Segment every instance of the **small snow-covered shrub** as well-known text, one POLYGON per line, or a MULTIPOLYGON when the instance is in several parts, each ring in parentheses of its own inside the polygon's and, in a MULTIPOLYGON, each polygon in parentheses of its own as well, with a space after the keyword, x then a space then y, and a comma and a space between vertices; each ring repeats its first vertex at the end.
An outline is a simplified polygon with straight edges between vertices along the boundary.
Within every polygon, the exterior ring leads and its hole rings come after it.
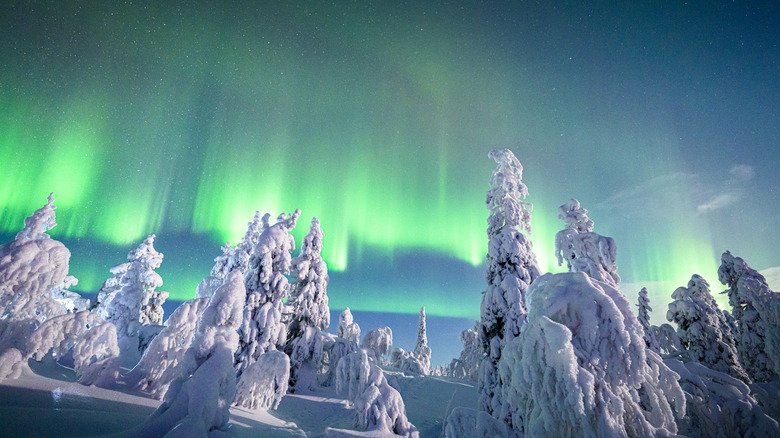
POLYGON ((368 332, 365 334, 359 348, 369 351, 376 360, 380 360, 382 357, 391 353, 392 344, 393 340, 392 331, 389 327, 385 326, 368 332))
POLYGON ((314 390, 318 384, 318 376, 322 368, 323 350, 323 335, 321 331, 314 327, 307 327, 304 331, 289 344, 290 348, 290 384, 291 388, 297 391, 302 390, 314 390))
POLYGON ((236 391, 235 405, 253 409, 276 409, 287 391, 290 372, 290 361, 288 355, 276 350, 270 350, 263 354, 242 373, 236 391))
POLYGON ((342 358, 337 366, 336 381, 337 391, 342 392, 348 389, 348 397, 356 411, 356 424, 364 430, 385 432, 410 437, 418 437, 419 433, 413 425, 407 419, 403 400, 399 392, 390 386, 382 370, 374 364, 373 358, 369 358, 369 353, 362 348, 359 352, 350 354, 342 358))
POLYGON ((353 343, 356 349, 360 338, 361 330, 358 324, 354 322, 353 317, 349 308, 345 308, 341 313, 339 317, 339 325, 337 331, 337 336, 353 343))
POLYGON ((455 407, 447 418, 445 428, 444 434, 446 438, 470 438, 474 437, 493 438, 504 438, 511 435, 506 423, 495 418, 483 411, 479 411, 463 407, 455 407))
POLYGON ((336 374, 339 361, 344 357, 352 353, 357 352, 357 348, 356 343, 353 342, 340 337, 333 337, 333 339, 323 344, 323 354, 327 355, 328 367, 327 371, 322 380, 322 384, 325 386, 333 385, 336 374))
POLYGON ((182 373, 179 367, 195 334, 200 317, 211 299, 201 298, 187 301, 183 303, 174 311, 166 322, 166 326, 152 340, 138 363, 124 378, 127 385, 147 392, 156 399, 161 399, 166 392, 170 383, 182 373))

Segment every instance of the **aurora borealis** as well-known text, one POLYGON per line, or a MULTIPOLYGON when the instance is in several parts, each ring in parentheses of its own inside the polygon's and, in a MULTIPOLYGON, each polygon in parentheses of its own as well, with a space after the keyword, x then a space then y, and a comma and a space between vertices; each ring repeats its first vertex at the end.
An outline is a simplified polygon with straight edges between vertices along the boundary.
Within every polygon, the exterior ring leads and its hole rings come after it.
MULTIPOLYGON (((533 242, 542 267, 556 271, 552 236, 563 227, 556 208, 574 196, 589 210, 597 232, 617 239, 618 269, 625 285, 658 282, 683 286, 694 272, 707 277, 714 291, 721 289, 716 277, 720 253, 728 249, 758 270, 780 266, 780 221, 780 36, 776 31, 780 5, 744 5, 721 2, 640 2, 634 5, 512 2, 230 2, 10 2, 0 4, 0 238, 6 243, 23 225, 23 221, 54 192, 58 226, 51 233, 72 249, 71 274, 80 279, 78 290, 95 292, 110 273, 147 234, 157 234, 156 248, 166 256, 159 271, 172 299, 190 299, 226 240, 237 244, 256 210, 276 215, 299 208, 303 213, 295 234, 298 246, 312 215, 320 218, 325 235, 323 252, 331 272, 331 308, 416 313, 423 304, 431 315, 477 317, 483 286, 482 265, 487 246, 484 197, 494 163, 486 157, 489 149, 509 147, 522 162, 533 208, 533 242)), ((662 313, 667 301, 652 303, 662 313)))

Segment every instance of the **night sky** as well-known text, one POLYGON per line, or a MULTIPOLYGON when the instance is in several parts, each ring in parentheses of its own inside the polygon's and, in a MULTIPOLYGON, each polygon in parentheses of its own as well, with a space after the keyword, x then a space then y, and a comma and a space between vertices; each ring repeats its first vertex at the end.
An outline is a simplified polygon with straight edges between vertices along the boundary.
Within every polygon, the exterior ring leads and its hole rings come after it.
POLYGON ((532 238, 542 269, 558 271, 553 254, 554 234, 564 226, 556 208, 573 196, 588 210, 598 233, 616 238, 624 292, 635 296, 641 284, 651 284, 652 304, 663 316, 672 291, 697 272, 709 280, 714 292, 722 290, 716 274, 720 254, 727 249, 759 270, 780 266, 780 175, 780 3, 776 2, 532 2, 226 2, 3 2, 0 8, 0 236, 4 243, 23 227, 23 221, 54 192, 58 225, 51 233, 72 250, 70 273, 81 280, 76 289, 93 293, 148 233, 156 233, 155 247, 166 256, 159 271, 172 299, 190 299, 225 242, 238 243, 256 210, 276 215, 299 208, 303 212, 295 233, 298 246, 313 216, 320 218, 331 281, 328 290, 331 308, 416 313, 423 304, 431 315, 478 318, 487 243, 485 194, 494 164, 486 155, 491 148, 510 148, 521 161, 534 210, 532 238))

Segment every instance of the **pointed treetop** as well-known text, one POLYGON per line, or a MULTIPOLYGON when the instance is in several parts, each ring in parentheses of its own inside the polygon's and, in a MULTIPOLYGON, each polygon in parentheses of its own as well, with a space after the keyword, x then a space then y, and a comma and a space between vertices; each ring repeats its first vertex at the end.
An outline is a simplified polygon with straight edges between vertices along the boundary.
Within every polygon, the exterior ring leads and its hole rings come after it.
POLYGON ((488 156, 496 161, 497 165, 490 178, 490 185, 491 189, 487 192, 486 199, 487 208, 491 211, 488 231, 489 235, 494 235, 506 226, 514 228, 518 227, 531 233, 531 214, 532 204, 521 200, 528 196, 528 189, 522 181, 522 165, 509 149, 490 150, 488 156))
POLYGON ((574 229, 577 233, 590 232, 593 230, 594 222, 587 217, 588 212, 585 208, 581 208, 579 201, 573 198, 559 207, 559 213, 558 217, 566 222, 568 228, 574 229))
POLYGON ((34 240, 48 239, 51 237, 45 232, 56 226, 55 213, 56 206, 54 205, 53 192, 48 197, 47 204, 34 212, 32 216, 25 218, 25 228, 16 235, 17 240, 23 239, 34 240))

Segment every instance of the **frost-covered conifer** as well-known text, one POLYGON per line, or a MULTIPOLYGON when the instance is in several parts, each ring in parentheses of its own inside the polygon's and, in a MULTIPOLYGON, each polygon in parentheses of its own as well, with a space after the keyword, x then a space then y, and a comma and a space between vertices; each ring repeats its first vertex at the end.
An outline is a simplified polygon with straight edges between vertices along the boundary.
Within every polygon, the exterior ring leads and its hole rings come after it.
POLYGON ((108 319, 108 306, 115 296, 115 295, 122 287, 121 280, 128 270, 131 264, 132 263, 124 263, 113 267, 109 270, 113 275, 112 277, 107 279, 103 284, 97 295, 96 299, 89 309, 104 319, 108 319))
POLYGON ((725 334, 730 333, 728 327, 721 327, 720 310, 710 294, 709 286, 705 279, 698 275, 693 275, 687 286, 676 289, 672 295, 674 301, 668 305, 667 320, 676 323, 678 327, 677 331, 682 347, 689 351, 693 359, 716 371, 724 372, 747 383, 751 382, 739 361, 733 338, 727 338, 725 334))
POLYGON ((244 281, 246 288, 246 298, 243 321, 239 329, 239 347, 235 357, 235 364, 239 375, 262 354, 270 350, 284 347, 286 339, 286 328, 282 320, 283 301, 288 297, 289 285, 286 275, 290 274, 291 262, 291 253, 295 248, 295 242, 290 232, 295 226, 301 210, 296 210, 292 215, 280 215, 277 223, 263 231, 253 249, 248 268, 244 274, 244 281))
POLYGON ((365 334, 359 347, 368 351, 376 361, 381 361, 384 356, 390 354, 392 349, 393 337, 391 328, 386 326, 369 331, 365 334))
POLYGON ((485 354, 479 342, 478 333, 474 330, 468 329, 461 332, 460 339, 463 345, 463 349, 457 359, 453 359, 449 367, 449 374, 453 377, 475 381, 477 381, 480 363, 484 359, 485 354))
POLYGON ((197 325, 197 330, 184 356, 180 369, 180 376, 171 383, 160 406, 134 436, 204 436, 215 429, 226 430, 229 422, 229 408, 236 395, 236 372, 233 366, 233 353, 238 345, 238 328, 241 323, 246 295, 241 273, 235 272, 229 275, 226 282, 212 296, 197 325))
POLYGON ((215 291, 223 284, 229 272, 228 267, 228 262, 235 248, 231 248, 229 242, 221 247, 222 253, 214 259, 215 263, 210 272, 209 276, 204 278, 198 285, 196 289, 196 298, 206 298, 212 296, 215 291))
POLYGON ((659 351, 659 347, 650 323, 650 313, 653 309, 650 307, 647 288, 643 287, 638 294, 638 301, 637 308, 638 306, 637 318, 641 325, 644 331, 644 339, 647 347, 653 349, 657 354, 659 351))
POLYGON ((306 387, 316 383, 316 376, 322 367, 322 331, 327 330, 330 324, 330 311, 328 306, 327 287, 329 278, 326 265, 321 256, 323 233, 318 219, 313 217, 309 231, 303 240, 299 256, 292 260, 292 281, 290 297, 287 302, 291 312, 286 350, 291 359, 290 384, 295 389, 299 389, 299 378, 304 378, 306 387))
POLYGON ((347 306, 341 313, 339 317, 339 325, 337 331, 337 336, 346 340, 354 344, 357 349, 360 338, 361 330, 358 324, 354 322, 353 316, 349 308, 347 306))
POLYGON ((124 365, 134 365, 140 357, 139 340, 139 330, 141 326, 150 324, 161 325, 163 314, 162 304, 168 296, 168 292, 154 290, 162 284, 162 279, 154 270, 162 264, 163 255, 155 250, 153 246, 155 235, 151 234, 139 246, 128 254, 128 268, 120 281, 121 289, 116 292, 107 309, 107 320, 116 326, 122 360, 124 365))
POLYGON ((209 302, 210 298, 191 299, 183 303, 174 311, 165 323, 165 327, 154 337, 138 363, 125 377, 125 382, 128 387, 133 387, 149 393, 153 398, 161 399, 166 392, 171 382, 181 374, 180 366, 195 334, 200 317, 209 302))
POLYGON ((486 277, 487 286, 481 302, 480 337, 486 356, 481 365, 479 378, 480 408, 495 416, 502 410, 500 383, 498 379, 498 363, 503 348, 510 340, 519 335, 521 327, 525 320, 525 292, 534 279, 539 276, 539 270, 531 242, 522 231, 531 232, 531 204, 522 200, 529 194, 527 188, 522 181, 522 165, 509 149, 491 151, 488 156, 495 160, 497 165, 490 178, 490 189, 486 195, 486 204, 489 211, 487 234, 489 239, 488 246, 486 277))
POLYGON ((575 273, 547 274, 537 279, 527 291, 528 319, 520 335, 505 348, 499 364, 504 402, 502 415, 516 431, 527 436, 655 436, 676 433, 675 415, 678 419, 685 414, 685 398, 677 380, 678 376, 666 367, 659 356, 645 347, 641 327, 622 293, 607 283, 595 280, 580 271, 575 273))
POLYGON ((70 275, 67 275, 61 284, 52 291, 53 298, 63 306, 68 313, 73 313, 85 310, 89 310, 90 306, 90 300, 82 297, 82 296, 75 292, 70 291, 67 289, 78 284, 78 279, 70 275))
POLYGON ((46 232, 56 225, 53 200, 53 195, 49 195, 48 202, 31 216, 25 219, 25 228, 17 234, 15 240, 0 247, 0 353, 9 348, 23 349, 30 334, 42 323, 48 319, 66 313, 64 307, 54 299, 52 293, 58 286, 63 285, 69 268, 70 251, 60 242, 51 238, 46 232))
POLYGON ((562 265, 565 258, 569 272, 583 272, 597 280, 606 282, 614 286, 619 285, 620 279, 616 271, 616 245, 614 239, 597 234, 593 232, 593 221, 588 218, 586 209, 582 208, 576 199, 572 199, 559 207, 559 218, 564 220, 567 224, 565 229, 557 233, 555 239, 555 249, 558 265, 562 265))
POLYGON ((348 399, 356 411, 356 424, 364 430, 381 432, 409 437, 419 437, 419 433, 406 417, 404 402, 399 392, 394 388, 390 386, 383 372, 370 357, 371 353, 363 350, 346 356, 339 361, 336 374, 336 387, 339 392, 348 391, 348 399))
POLYGON ((738 331, 735 335, 739 360, 752 380, 756 382, 766 382, 777 378, 780 373, 780 325, 780 294, 770 290, 765 278, 747 265, 743 258, 735 257, 728 251, 721 256, 722 263, 718 270, 719 280, 730 287, 727 291, 732 309, 732 314, 737 322, 738 331))
POLYGON ((282 397, 287 393, 290 374, 290 358, 283 352, 276 350, 269 350, 259 356, 257 360, 247 367, 241 376, 236 388, 236 394, 235 405, 251 409, 277 409, 282 397))
POLYGON ((425 307, 422 307, 420 311, 417 342, 414 351, 415 355, 421 363, 423 367, 423 374, 429 374, 430 370, 431 349, 428 345, 427 334, 425 307))

